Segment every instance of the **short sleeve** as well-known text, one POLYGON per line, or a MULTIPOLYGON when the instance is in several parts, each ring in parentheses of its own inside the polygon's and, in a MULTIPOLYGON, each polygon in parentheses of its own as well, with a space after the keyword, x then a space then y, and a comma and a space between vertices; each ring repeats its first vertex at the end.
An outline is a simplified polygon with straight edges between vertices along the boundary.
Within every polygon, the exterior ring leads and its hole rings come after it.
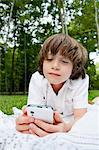
POLYGON ((28 102, 26 103, 31 104, 40 104, 42 100, 42 89, 41 85, 42 85, 43 76, 38 73, 40 72, 35 72, 32 76, 30 80, 29 86, 28 97, 28 102))
POLYGON ((73 98, 73 102, 74 108, 87 108, 88 104, 88 94, 89 82, 89 78, 87 74, 86 77, 83 79, 79 80, 77 84, 79 86, 76 86, 73 98))

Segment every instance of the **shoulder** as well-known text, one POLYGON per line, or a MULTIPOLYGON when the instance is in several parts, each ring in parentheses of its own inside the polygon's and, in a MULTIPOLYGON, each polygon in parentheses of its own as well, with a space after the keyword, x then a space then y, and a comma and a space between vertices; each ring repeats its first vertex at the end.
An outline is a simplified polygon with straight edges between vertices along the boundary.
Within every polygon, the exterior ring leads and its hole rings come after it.
POLYGON ((37 71, 38 72, 33 73, 30 80, 30 84, 31 83, 35 84, 38 85, 36 84, 41 85, 43 80, 44 80, 44 76, 42 75, 37 71))
POLYGON ((88 86, 89 84, 89 76, 86 74, 84 79, 80 78, 75 80, 70 80, 70 85, 69 83, 71 89, 72 87, 73 89, 84 86, 88 86))
POLYGON ((32 78, 36 80, 42 80, 44 78, 43 75, 41 75, 37 70, 34 74, 33 72, 31 79, 32 78))

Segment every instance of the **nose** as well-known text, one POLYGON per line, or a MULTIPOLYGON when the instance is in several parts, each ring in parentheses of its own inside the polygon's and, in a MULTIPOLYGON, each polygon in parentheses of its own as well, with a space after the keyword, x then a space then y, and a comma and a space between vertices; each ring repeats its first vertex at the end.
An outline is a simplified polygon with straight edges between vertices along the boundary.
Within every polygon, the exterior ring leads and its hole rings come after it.
POLYGON ((52 69, 59 70, 59 61, 57 60, 53 60, 52 65, 52 69))

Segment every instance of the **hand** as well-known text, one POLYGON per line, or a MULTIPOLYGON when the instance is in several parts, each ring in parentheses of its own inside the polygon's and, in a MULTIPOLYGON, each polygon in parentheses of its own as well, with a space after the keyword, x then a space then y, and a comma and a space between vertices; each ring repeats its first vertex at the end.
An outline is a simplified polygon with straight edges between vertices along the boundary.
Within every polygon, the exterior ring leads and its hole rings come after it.
POLYGON ((50 124, 38 119, 35 119, 33 124, 32 122, 30 125, 30 131, 33 135, 35 133, 37 136, 42 137, 49 134, 57 132, 66 132, 68 129, 65 122, 64 122, 60 116, 61 115, 57 112, 55 112, 54 117, 54 124, 50 124))
MULTIPOLYGON (((16 130, 22 133, 29 133, 30 135, 29 128, 29 124, 34 122, 34 118, 29 116, 27 116, 26 107, 25 107, 23 109, 22 108, 23 114, 16 118, 16 130)), ((32 132, 32 134, 33 134, 33 133, 32 132)))

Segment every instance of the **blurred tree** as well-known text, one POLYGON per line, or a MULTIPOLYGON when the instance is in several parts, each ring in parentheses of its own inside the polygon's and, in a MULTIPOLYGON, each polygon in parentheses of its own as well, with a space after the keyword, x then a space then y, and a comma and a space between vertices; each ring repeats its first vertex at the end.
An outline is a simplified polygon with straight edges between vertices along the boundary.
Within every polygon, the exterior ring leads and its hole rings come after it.
MULTIPOLYGON (((70 4, 70 1, 66 0, 65 1, 61 0, 20 0, 0 0, 0 25, 1 29, 0 34, 0 84, 1 86, 0 91, 7 91, 11 93, 21 91, 25 93, 28 89, 28 84, 32 73, 37 70, 38 64, 38 54, 44 40, 49 36, 55 33, 63 32, 72 36, 82 43, 87 49, 89 53, 93 51, 96 51, 97 47, 97 32, 95 18, 96 7, 98 10, 99 6, 98 0, 87 0, 89 1, 81 0, 73 0, 70 4)), ((88 63, 88 68, 87 72, 92 75, 92 72, 94 77, 96 73, 94 64, 89 60, 88 63)), ((92 85, 89 86, 92 87, 94 78, 90 74, 90 76, 92 85)), ((99 12, 97 11, 97 17, 99 12)))
MULTIPOLYGON (((95 14, 95 8, 94 1, 92 0, 87 1, 81 0, 74 0, 71 6, 71 8, 74 12, 73 13, 73 18, 71 22, 70 21, 70 26, 68 28, 70 36, 71 35, 79 41, 87 48, 88 52, 88 57, 90 52, 94 52, 96 51, 98 47, 97 40, 97 35, 98 37, 97 31, 95 17, 96 17, 95 14)), ((93 61, 89 59, 91 58, 88 58, 88 62, 87 67, 88 67, 87 72, 89 74, 90 78, 90 88, 94 87, 93 86, 93 83, 95 79, 96 72, 95 68, 95 64, 91 62, 93 61)), ((99 2, 96 0, 96 3, 98 9, 99 7, 99 2)))

